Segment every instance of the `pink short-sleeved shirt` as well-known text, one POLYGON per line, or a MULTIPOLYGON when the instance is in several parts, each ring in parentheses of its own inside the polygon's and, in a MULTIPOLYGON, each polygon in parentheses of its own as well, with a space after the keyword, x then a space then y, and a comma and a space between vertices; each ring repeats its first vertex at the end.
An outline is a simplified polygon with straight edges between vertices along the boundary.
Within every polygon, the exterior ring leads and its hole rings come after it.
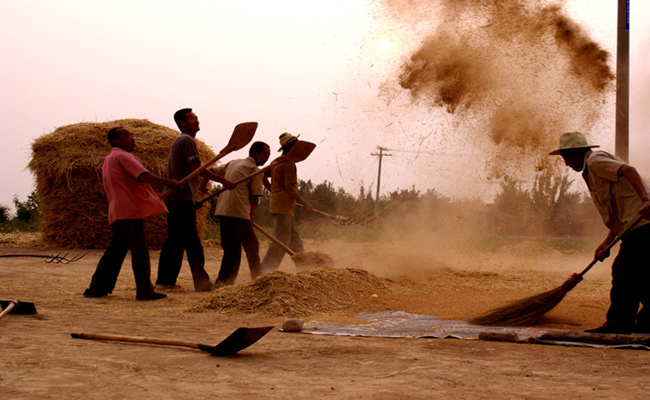
POLYGON ((130 153, 119 147, 113 147, 111 152, 104 161, 102 167, 102 172, 104 189, 108 199, 109 205, 108 215, 110 225, 116 220, 129 219, 143 219, 163 212, 167 212, 167 208, 150 184, 139 181, 138 177, 143 173, 148 172, 138 159, 130 153))

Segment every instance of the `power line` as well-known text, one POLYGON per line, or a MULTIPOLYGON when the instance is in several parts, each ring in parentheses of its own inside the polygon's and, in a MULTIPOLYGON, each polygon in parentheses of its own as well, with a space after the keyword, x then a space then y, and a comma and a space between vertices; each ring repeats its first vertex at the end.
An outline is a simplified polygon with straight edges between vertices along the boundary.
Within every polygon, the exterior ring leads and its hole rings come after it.
POLYGON ((385 156, 392 156, 392 154, 383 154, 386 149, 378 145, 379 153, 371 153, 372 156, 378 156, 378 169, 377 186, 376 190, 375 209, 375 227, 378 219, 379 207, 379 200, 380 184, 381 178, 382 158, 385 156))

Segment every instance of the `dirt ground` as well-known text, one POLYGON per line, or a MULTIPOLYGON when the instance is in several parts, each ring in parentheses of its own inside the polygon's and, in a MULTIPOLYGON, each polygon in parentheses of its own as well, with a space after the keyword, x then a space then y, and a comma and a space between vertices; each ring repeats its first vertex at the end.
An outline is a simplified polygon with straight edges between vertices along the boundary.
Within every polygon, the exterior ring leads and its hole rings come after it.
MULTIPOLYGON (((308 248, 333 255, 338 267, 362 268, 400 283, 399 290, 387 290, 343 312, 324 315, 297 315, 221 314, 213 311, 191 312, 187 310, 207 294, 192 292, 189 268, 185 263, 178 282, 184 289, 168 291, 168 298, 152 302, 135 301, 135 288, 128 257, 113 295, 96 300, 82 297, 102 251, 96 250, 74 264, 49 264, 38 258, 0 258, 0 298, 33 301, 39 313, 34 316, 8 314, 0 322, 0 399, 205 399, 235 398, 450 399, 647 399, 650 388, 650 352, 639 350, 619 350, 444 339, 387 339, 283 333, 275 329, 258 342, 234 356, 217 357, 191 349, 72 339, 71 332, 104 333, 174 339, 215 345, 238 327, 280 325, 285 318, 298 317, 308 321, 343 318, 364 310, 401 310, 463 321, 506 303, 554 288, 588 264, 592 255, 586 252, 564 254, 533 242, 522 242, 497 252, 455 251, 453 256, 422 243, 407 245, 395 240, 369 244, 352 244, 333 241, 307 243, 308 248)), ((599 264, 539 326, 580 330, 601 325, 608 305, 609 263, 599 264)), ((35 247, 30 238, 18 242, 0 239, 0 254, 49 254, 54 250, 35 247)), ((214 278, 217 274, 221 255, 219 247, 206 247, 207 271, 214 278)), ((243 265, 237 284, 249 281, 247 268, 243 265)), ((294 272, 292 261, 286 257, 280 270, 294 272)), ((155 275, 159 252, 151 251, 153 271, 155 275)))

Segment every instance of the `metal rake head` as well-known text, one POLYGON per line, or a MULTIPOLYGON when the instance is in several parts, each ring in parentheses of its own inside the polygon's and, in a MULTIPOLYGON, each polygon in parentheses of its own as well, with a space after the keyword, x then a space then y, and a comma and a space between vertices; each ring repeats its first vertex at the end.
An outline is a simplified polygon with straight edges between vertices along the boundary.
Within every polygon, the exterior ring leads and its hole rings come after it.
POLYGON ((63 264, 68 264, 79 260, 90 253, 88 251, 84 253, 79 253, 75 255, 68 259, 68 253, 61 255, 61 253, 54 255, 44 256, 44 261, 48 263, 63 264))

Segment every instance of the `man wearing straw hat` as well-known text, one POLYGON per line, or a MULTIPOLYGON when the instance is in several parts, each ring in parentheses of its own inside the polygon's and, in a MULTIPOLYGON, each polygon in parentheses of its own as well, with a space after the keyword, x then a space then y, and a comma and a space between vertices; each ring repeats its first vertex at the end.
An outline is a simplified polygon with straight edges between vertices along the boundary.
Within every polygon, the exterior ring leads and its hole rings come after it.
MULTIPOLYGON (((168 287, 176 287, 176 282, 182 265, 183 253, 186 252, 192 275, 195 291, 209 291, 213 288, 208 275, 204 268, 205 262, 203 247, 196 228, 196 209, 195 204, 200 179, 198 176, 182 187, 172 192, 165 200, 169 212, 167 218, 168 226, 168 234, 161 250, 156 284, 168 287)), ((195 137, 200 128, 198 117, 189 107, 177 111, 173 117, 181 132, 172 145, 169 156, 167 174, 169 178, 176 179, 180 181, 201 165, 195 141, 195 137)), ((232 182, 206 169, 199 176, 219 182, 227 189, 233 188, 232 182)))
POLYGON ((83 294, 87 297, 103 297, 112 292, 114 288, 127 251, 131 250, 132 267, 136 283, 136 300, 157 300, 167 296, 154 291, 150 276, 150 260, 145 235, 143 219, 167 211, 166 207, 149 183, 155 183, 172 187, 178 187, 179 181, 159 177, 148 172, 131 152, 135 149, 135 142, 130 131, 124 128, 118 127, 110 130, 107 136, 112 149, 102 165, 102 178, 109 205, 108 215, 112 233, 110 244, 98 264, 88 289, 83 294))
MULTIPOLYGON (((313 207, 302 198, 298 191, 297 164, 288 162, 279 164, 271 169, 271 175, 269 211, 273 219, 274 227, 274 236, 298 254, 304 251, 303 243, 295 227, 294 214, 296 203, 300 203, 307 212, 313 211, 313 207)), ((262 262, 262 272, 267 273, 277 270, 286 252, 275 243, 271 243, 262 262)), ((286 132, 279 135, 280 147, 278 151, 282 151, 283 155, 288 153, 297 142, 300 135, 295 136, 286 132)))
MULTIPOLYGON (((261 274, 259 248, 259 242, 252 225, 253 215, 259 203, 259 199, 263 194, 263 176, 259 175, 248 182, 239 184, 235 189, 222 193, 219 197, 215 213, 219 218, 221 238, 221 245, 223 249, 223 255, 219 274, 215 284, 216 287, 234 284, 237 277, 241 261, 241 249, 244 248, 252 280, 256 279, 261 274)), ((268 144, 259 141, 252 144, 247 158, 234 160, 219 168, 215 169, 216 173, 224 176, 231 181, 235 181, 253 174, 258 171, 258 167, 263 165, 268 161, 270 154, 270 148, 268 144)))
POLYGON ((650 333, 650 259, 648 249, 650 242, 650 188, 639 175, 636 169, 610 153, 591 150, 598 145, 590 145, 580 132, 568 132, 560 136, 560 148, 549 154, 562 156, 566 165, 582 175, 588 187, 593 201, 605 224, 610 229, 608 236, 596 249, 595 258, 601 261, 609 256, 609 251, 603 251, 614 238, 638 220, 639 216, 644 217, 628 232, 622 235, 619 252, 612 264, 612 286, 610 294, 611 304, 606 316, 606 324, 586 332, 628 334, 633 332, 650 333), (639 311, 640 304, 644 307, 639 311))

